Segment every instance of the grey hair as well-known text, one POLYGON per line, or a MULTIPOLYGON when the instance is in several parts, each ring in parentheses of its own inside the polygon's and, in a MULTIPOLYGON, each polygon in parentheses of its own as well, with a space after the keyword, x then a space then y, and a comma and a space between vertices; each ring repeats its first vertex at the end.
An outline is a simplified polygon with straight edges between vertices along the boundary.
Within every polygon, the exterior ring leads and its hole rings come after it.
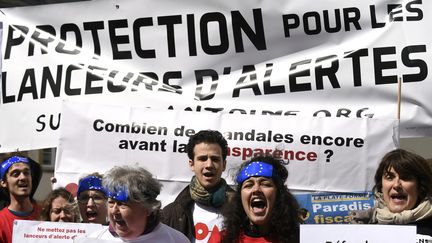
POLYGON ((116 166, 106 172, 103 177, 102 184, 104 188, 110 191, 116 191, 120 189, 126 189, 128 196, 128 200, 142 204, 143 206, 151 212, 155 212, 160 210, 161 206, 161 202, 155 198, 160 194, 162 185, 157 179, 153 178, 152 174, 142 167, 138 166, 116 166))

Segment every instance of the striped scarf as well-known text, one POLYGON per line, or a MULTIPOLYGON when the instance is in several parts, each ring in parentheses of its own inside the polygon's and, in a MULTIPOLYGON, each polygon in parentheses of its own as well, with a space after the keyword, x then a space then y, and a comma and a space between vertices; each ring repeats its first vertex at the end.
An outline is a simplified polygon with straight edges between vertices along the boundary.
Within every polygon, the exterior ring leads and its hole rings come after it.
POLYGON ((380 224, 396 224, 400 225, 407 224, 422 220, 428 218, 432 217, 432 205, 431 200, 427 198, 422 201, 418 206, 410 210, 405 210, 399 213, 394 213, 390 212, 388 208, 384 204, 382 193, 377 193, 376 195, 378 198, 378 205, 373 216, 372 220, 380 224))
POLYGON ((221 177, 220 183, 214 188, 209 191, 204 188, 199 182, 196 178, 197 177, 193 176, 190 185, 190 194, 192 199, 196 202, 207 206, 211 206, 217 208, 221 207, 224 204, 226 196, 226 189, 227 185, 225 180, 221 177))

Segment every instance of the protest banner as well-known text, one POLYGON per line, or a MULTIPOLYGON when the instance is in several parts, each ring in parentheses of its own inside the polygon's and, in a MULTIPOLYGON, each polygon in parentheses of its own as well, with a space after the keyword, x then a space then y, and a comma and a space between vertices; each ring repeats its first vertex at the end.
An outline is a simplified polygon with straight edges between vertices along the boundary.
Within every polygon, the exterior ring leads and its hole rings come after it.
POLYGON ((345 225, 338 224, 336 225, 300 225, 300 243, 380 243, 384 242, 399 243, 416 243, 416 226, 400 225, 345 225))
POLYGON ((207 114, 183 111, 159 111, 147 108, 106 105, 66 101, 63 107, 61 121, 62 127, 55 168, 55 175, 58 180, 58 185, 65 186, 77 182, 79 177, 96 171, 102 173, 116 165, 137 164, 145 167, 161 181, 167 184, 163 191, 162 200, 166 201, 176 195, 185 184, 189 183, 192 175, 188 165, 188 160, 185 148, 189 137, 201 129, 212 129, 220 131, 228 141, 229 148, 227 160, 227 168, 223 175, 231 185, 234 171, 241 162, 259 154, 272 154, 284 160, 289 171, 288 185, 292 190, 349 192, 371 190, 374 172, 380 159, 387 151, 395 148, 392 129, 397 121, 393 120, 348 118, 342 119, 332 118, 280 117, 263 116, 259 119, 255 116, 227 114, 207 114))
POLYGON ((430 57, 431 41, 426 29, 432 20, 432 1, 411 0, 396 4, 391 0, 338 1, 324 0, 287 2, 283 0, 262 1, 218 0, 205 1, 187 0, 179 2, 164 0, 145 2, 153 8, 136 8, 144 3, 139 0, 126 0, 115 2, 95 0, 72 3, 3 9, 0 20, 3 24, 2 55, 2 80, 0 102, 0 152, 55 147, 59 137, 61 101, 65 99, 148 107, 166 110, 192 110, 204 113, 229 113, 253 115, 258 119, 265 116, 326 117, 394 119, 397 112, 398 77, 402 78, 401 137, 432 136, 432 100, 430 96, 431 84, 428 70, 432 61, 430 57))
POLYGON ((72 243, 76 237, 81 237, 92 233, 99 230, 102 230, 103 226, 99 224, 91 224, 64 222, 35 221, 30 220, 15 220, 13 228, 12 241, 15 242, 38 243, 72 243))
MULTIPOLYGON (((0 21, 0 47, 2 46, 3 40, 2 35, 3 37, 3 22, 0 21)), ((2 67, 3 58, 0 58, 0 77, 1 77, 1 73, 2 67)), ((0 48, 0 57, 3 57, 2 50, 2 48, 0 48)), ((3 88, 0 88, 0 92, 2 89, 3 88)), ((0 100, 2 100, 1 97, 0 100)), ((1 107, 1 102, 0 105, 1 107)), ((1 82, 1 78, 0 79, 1 82)))

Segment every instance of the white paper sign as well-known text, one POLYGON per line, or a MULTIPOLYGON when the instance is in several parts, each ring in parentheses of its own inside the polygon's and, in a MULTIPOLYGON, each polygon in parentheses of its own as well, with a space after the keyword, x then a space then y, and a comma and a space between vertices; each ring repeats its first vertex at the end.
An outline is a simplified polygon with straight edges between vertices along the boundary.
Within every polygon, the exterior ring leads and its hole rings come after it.
POLYGON ((337 224, 333 225, 301 225, 300 230, 300 243, 416 243, 416 226, 401 225, 360 225, 356 224, 348 225, 337 224))
POLYGON ((12 243, 57 243, 61 242, 68 243, 72 243, 76 237, 84 236, 90 234, 103 228, 103 226, 99 224, 72 223, 58 222, 40 221, 22 220, 14 220, 13 233, 12 243))
POLYGON ((427 235, 417 234, 417 243, 432 243, 432 236, 427 235))

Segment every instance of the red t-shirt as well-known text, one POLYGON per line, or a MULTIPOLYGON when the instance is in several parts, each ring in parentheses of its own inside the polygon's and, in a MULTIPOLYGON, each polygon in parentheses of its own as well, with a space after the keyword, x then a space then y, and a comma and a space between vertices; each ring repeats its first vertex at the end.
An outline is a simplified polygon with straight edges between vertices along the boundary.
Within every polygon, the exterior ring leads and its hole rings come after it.
MULTIPOLYGON (((243 231, 241 231, 239 237, 239 243, 277 243, 278 241, 272 237, 267 236, 263 237, 253 237, 245 235, 243 231)), ((224 231, 222 231, 217 234, 212 234, 210 239, 209 239, 208 243, 220 243, 222 238, 222 236, 224 233, 224 231)))
POLYGON ((15 215, 11 213, 7 207, 3 208, 0 212, 0 243, 10 243, 12 242, 13 222, 15 220, 33 220, 37 219, 39 215, 41 210, 39 206, 37 204, 33 204, 34 209, 32 213, 28 216, 24 217, 20 217, 15 215))

